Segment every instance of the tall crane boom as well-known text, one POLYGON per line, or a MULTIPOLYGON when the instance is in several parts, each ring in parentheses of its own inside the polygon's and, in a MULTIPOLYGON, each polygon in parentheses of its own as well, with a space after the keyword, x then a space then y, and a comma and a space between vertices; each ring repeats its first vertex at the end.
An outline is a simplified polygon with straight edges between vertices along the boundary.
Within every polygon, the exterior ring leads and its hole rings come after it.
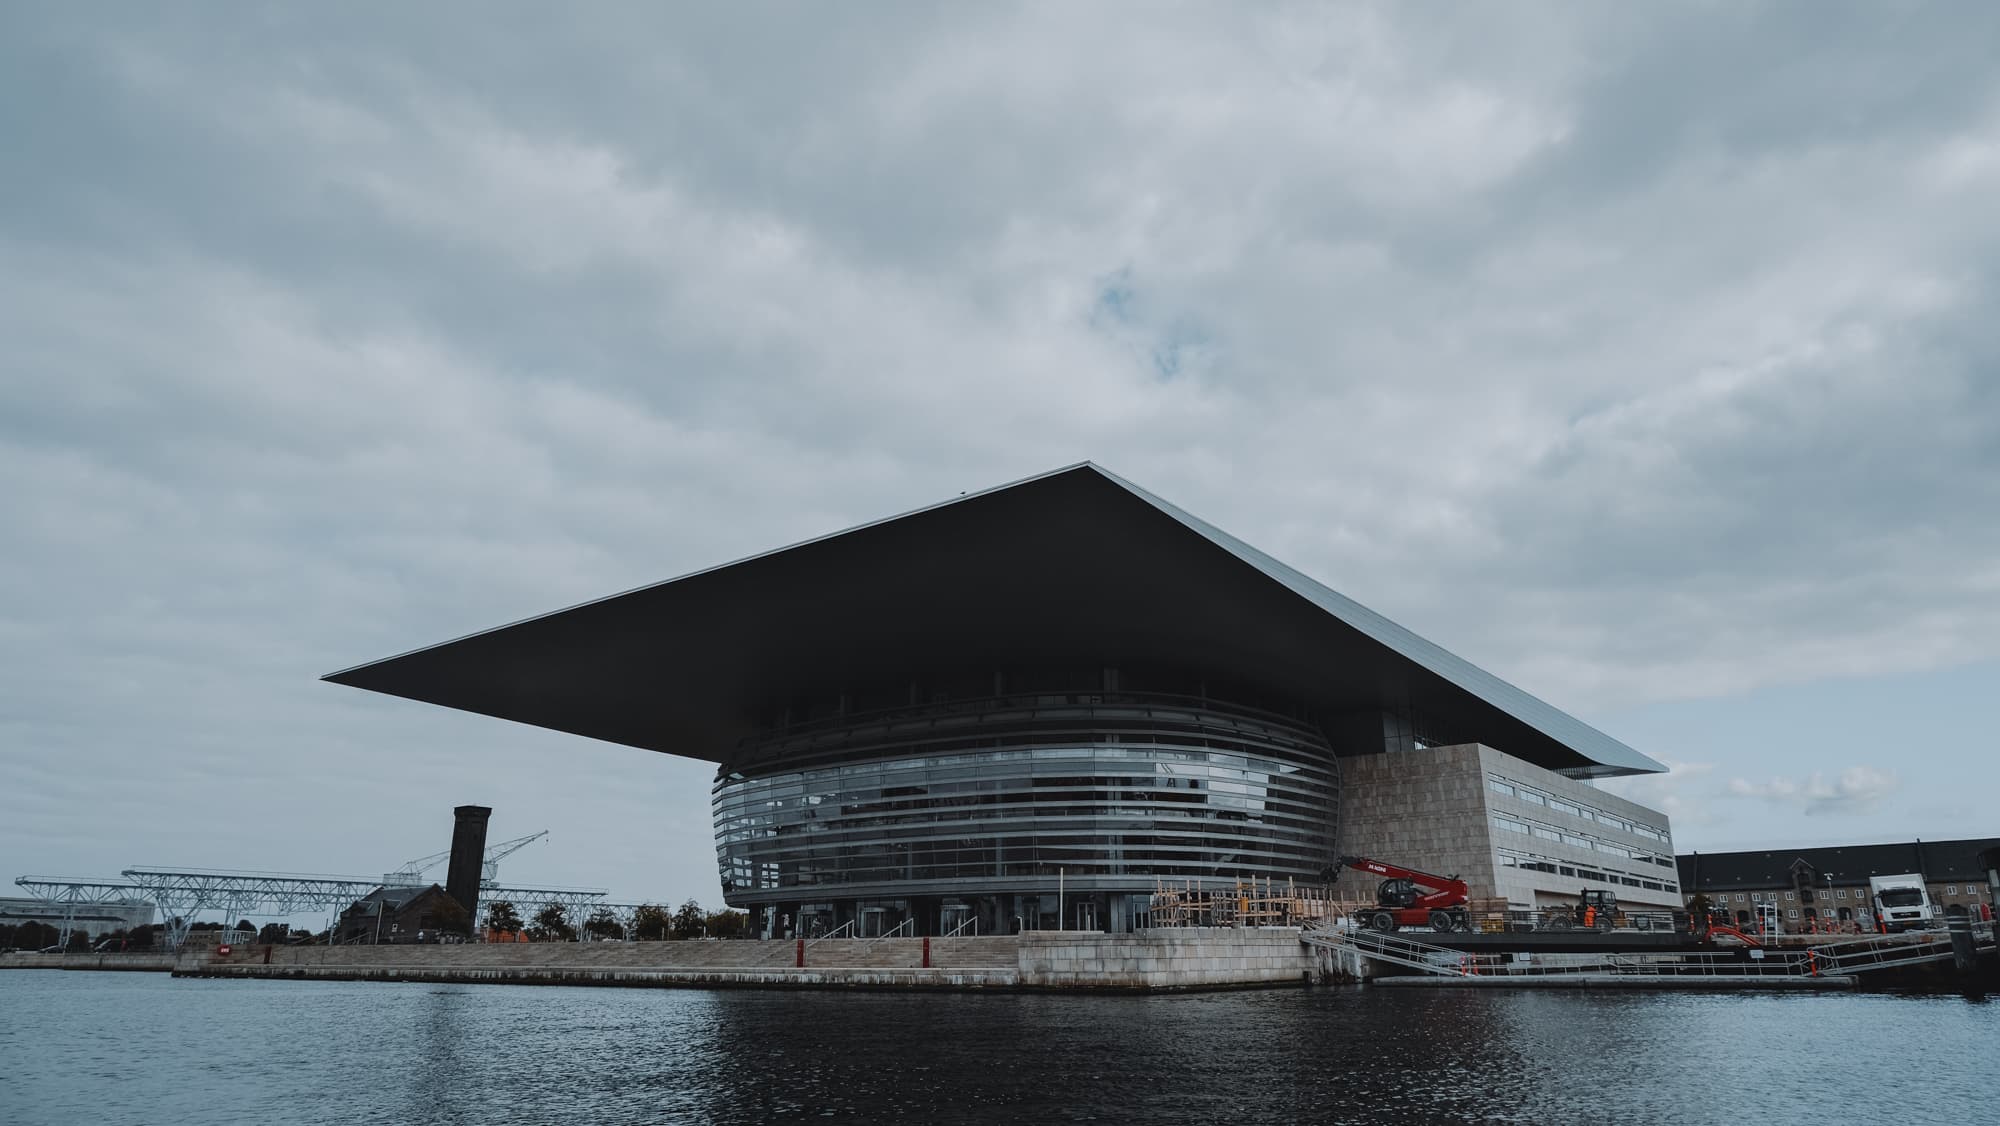
POLYGON ((549 831, 545 829, 536 833, 491 846, 486 851, 482 866, 482 888, 490 888, 497 879, 498 862, 507 856, 533 842, 548 836, 549 831))
MULTIPOLYGON (((408 887, 419 886, 427 882, 424 877, 426 872, 449 858, 450 850, 408 861, 396 870, 383 876, 383 885, 391 887, 408 887)), ((530 843, 548 836, 550 831, 546 830, 490 846, 486 849, 482 860, 481 883, 483 888, 490 888, 497 879, 498 861, 530 843)))
POLYGON ((1336 879, 1341 868, 1350 867, 1385 877, 1378 886, 1375 907, 1355 912, 1357 922, 1377 930, 1391 931, 1403 926, 1428 926, 1439 932, 1467 929, 1469 885, 1455 875, 1443 876, 1365 857, 1343 856, 1328 873, 1336 879))

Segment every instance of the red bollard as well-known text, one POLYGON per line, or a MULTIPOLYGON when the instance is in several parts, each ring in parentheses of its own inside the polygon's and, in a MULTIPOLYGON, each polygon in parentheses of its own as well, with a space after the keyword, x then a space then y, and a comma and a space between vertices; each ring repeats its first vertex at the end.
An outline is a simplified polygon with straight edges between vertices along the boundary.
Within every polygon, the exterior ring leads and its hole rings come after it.
POLYGON ((922 951, 922 968, 931 968, 931 939, 927 936, 923 938, 922 951))
POLYGON ((803 937, 797 938, 796 953, 796 966, 802 969, 805 965, 806 940, 803 937))

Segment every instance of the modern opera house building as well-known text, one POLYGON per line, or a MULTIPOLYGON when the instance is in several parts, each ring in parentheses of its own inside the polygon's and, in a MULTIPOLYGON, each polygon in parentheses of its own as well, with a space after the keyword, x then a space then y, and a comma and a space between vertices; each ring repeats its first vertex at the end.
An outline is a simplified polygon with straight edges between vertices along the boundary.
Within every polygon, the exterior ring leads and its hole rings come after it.
POLYGON ((1060 887, 1064 926, 1122 931, 1143 923, 1148 899, 1160 884, 1227 886, 1249 876, 1317 882, 1333 857, 1352 852, 1464 876, 1479 894, 1534 907, 1596 884, 1617 884, 1621 900, 1679 904, 1665 817, 1597 790, 1590 779, 1663 770, 1658 763, 1415 635, 1132 483, 1088 462, 676 579, 333 674, 334 682, 718 764, 711 801, 723 893, 767 934, 853 922, 868 935, 911 920, 917 934, 940 934, 975 914, 984 933, 1056 925, 1060 887))

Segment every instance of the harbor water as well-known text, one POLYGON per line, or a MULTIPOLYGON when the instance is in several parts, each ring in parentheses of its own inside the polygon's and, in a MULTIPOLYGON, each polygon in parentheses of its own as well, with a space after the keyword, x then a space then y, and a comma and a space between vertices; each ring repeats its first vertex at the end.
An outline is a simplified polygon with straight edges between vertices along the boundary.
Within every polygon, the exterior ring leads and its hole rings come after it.
POLYGON ((172 979, 164 974, 16 971, 0 974, 0 1123, 749 1123, 779 1121, 1286 1123, 1658 1123, 2000 1123, 2000 1004, 1948 995, 1595 993, 1333 988, 1154 996, 666 990, 172 979))

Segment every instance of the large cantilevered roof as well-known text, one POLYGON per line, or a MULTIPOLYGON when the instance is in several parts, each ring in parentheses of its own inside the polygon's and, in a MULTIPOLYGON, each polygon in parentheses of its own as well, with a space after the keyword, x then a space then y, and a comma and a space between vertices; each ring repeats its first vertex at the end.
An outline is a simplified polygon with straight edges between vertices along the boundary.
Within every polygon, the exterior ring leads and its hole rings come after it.
POLYGON ((1553 769, 1591 777, 1656 772, 1664 766, 1099 466, 1083 463, 700 572, 327 675, 333 682, 671 754, 723 762, 776 702, 859 684, 924 680, 942 671, 1139 662, 1203 669, 1293 699, 1325 718, 1377 712, 1413 716, 1431 742, 1480 742, 1553 769))

